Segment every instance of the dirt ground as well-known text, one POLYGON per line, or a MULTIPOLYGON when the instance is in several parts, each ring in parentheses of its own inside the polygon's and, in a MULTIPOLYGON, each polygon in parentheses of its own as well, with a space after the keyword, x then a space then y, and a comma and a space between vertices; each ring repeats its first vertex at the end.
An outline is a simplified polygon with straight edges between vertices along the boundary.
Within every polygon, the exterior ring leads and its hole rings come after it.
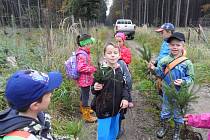
MULTIPOLYGON (((155 107, 147 103, 146 97, 137 91, 134 90, 132 93, 132 96, 135 107, 127 111, 126 118, 123 124, 125 131, 124 135, 119 139, 122 140, 158 140, 158 139, 155 134, 155 132, 159 126, 159 118, 156 116, 154 116, 154 113, 149 112, 148 109, 151 109, 155 107)), ((200 86, 198 91, 194 93, 199 97, 196 103, 191 104, 191 106, 192 110, 188 113, 201 113, 210 112, 210 107, 209 103, 210 99, 210 85, 202 85, 204 86, 200 86)), ((97 124, 86 124, 87 126, 85 131, 89 131, 89 135, 88 136, 84 136, 84 140, 95 140, 96 138, 96 128, 97 124)), ((203 129, 199 129, 195 128, 194 131, 201 133, 204 140, 207 140, 207 130, 203 129)), ((127 41, 128 45, 132 48, 134 49, 139 46, 138 45, 135 41, 131 40, 127 41)), ((169 136, 162 139, 163 140, 170 140, 172 134, 172 130, 167 133, 170 133, 166 136, 169 136)), ((137 52, 136 54, 132 54, 135 55, 139 55, 137 52)))

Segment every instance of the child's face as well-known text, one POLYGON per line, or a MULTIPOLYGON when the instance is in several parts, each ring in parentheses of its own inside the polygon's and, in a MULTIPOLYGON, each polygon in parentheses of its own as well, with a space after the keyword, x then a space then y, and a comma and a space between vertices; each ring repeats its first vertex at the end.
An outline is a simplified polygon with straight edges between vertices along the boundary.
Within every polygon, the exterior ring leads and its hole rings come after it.
POLYGON ((124 45, 124 42, 121 37, 115 37, 115 39, 117 43, 117 45, 121 47, 122 46, 124 45))
POLYGON ((42 111, 47 110, 51 100, 51 97, 52 93, 50 92, 48 93, 46 93, 42 98, 42 102, 39 103, 39 107, 40 111, 42 111))
POLYGON ((171 32, 166 32, 168 31, 164 30, 161 32, 160 33, 163 39, 168 38, 171 36, 171 32))
POLYGON ((112 66, 115 65, 120 57, 120 55, 119 48, 117 48, 111 45, 108 45, 106 48, 105 55, 104 53, 107 64, 112 66))
POLYGON ((177 56, 181 54, 183 50, 184 42, 183 41, 179 41, 179 40, 174 39, 170 41, 172 42, 169 43, 169 45, 171 52, 172 55, 177 56))
POLYGON ((88 44, 83 47, 90 48, 92 47, 92 44, 88 44))

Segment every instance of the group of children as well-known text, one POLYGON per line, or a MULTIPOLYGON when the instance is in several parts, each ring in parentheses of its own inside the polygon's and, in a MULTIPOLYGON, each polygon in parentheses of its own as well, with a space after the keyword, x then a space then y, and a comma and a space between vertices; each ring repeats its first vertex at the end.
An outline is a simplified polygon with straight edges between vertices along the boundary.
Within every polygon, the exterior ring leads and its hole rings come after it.
MULTIPOLYGON (((97 140, 114 140, 123 133, 123 129, 121 127, 121 123, 124 118, 124 115, 126 108, 134 106, 130 94, 132 87, 131 75, 128 68, 131 61, 131 50, 125 46, 126 37, 124 33, 117 33, 115 36, 116 44, 108 43, 104 48, 104 61, 109 72, 109 77, 104 80, 103 83, 99 83, 94 79, 93 74, 99 70, 91 64, 90 48, 94 40, 90 35, 86 34, 78 35, 77 40, 78 47, 77 52, 82 51, 86 53, 78 53, 77 58, 77 69, 80 75, 76 82, 81 89, 80 104, 80 111, 84 120, 88 122, 98 122, 97 135, 97 140), (94 96, 94 108, 89 107, 89 96, 91 92, 94 96), (91 114, 95 111, 96 117, 91 114)), ((59 87, 62 82, 62 75, 58 72, 50 72, 47 74, 32 70, 20 70, 13 74, 8 80, 6 85, 5 96, 10 106, 10 108, 0 113, 0 139, 7 140, 11 140, 15 139, 22 140, 46 140, 54 140, 58 139, 51 134, 50 116, 44 112, 48 107, 53 90, 59 87)), ((165 37, 164 38, 161 55, 155 61, 151 61, 148 65, 148 68, 161 78, 166 85, 174 84, 178 92, 182 85, 189 85, 193 82, 194 74, 193 65, 189 59, 184 59, 170 68, 170 74, 166 71, 172 62, 174 62, 183 57, 185 39, 184 34, 178 32, 174 32, 174 26, 170 23, 166 23, 160 27, 162 28, 155 30, 163 35, 168 33, 171 34, 165 37)), ((162 126, 157 131, 157 137, 161 138, 165 135, 168 128, 167 121, 173 114, 175 125, 173 140, 180 140, 180 125, 184 123, 197 127, 209 128, 210 114, 198 115, 187 114, 184 119, 180 114, 179 111, 176 107, 172 113, 164 89, 162 89, 163 95, 163 103, 160 117, 162 126)))

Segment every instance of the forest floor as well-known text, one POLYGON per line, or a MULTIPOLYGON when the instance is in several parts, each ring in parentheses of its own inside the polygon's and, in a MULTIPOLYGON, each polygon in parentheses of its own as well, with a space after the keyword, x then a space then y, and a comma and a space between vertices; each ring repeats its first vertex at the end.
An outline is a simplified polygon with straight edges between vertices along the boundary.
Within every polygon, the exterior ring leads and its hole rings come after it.
MULTIPOLYGON (((159 126, 160 126, 159 122, 159 118, 157 114, 154 113, 156 112, 151 112, 151 110, 155 108, 153 106, 147 102, 147 97, 143 94, 136 90, 135 90, 133 91, 132 92, 132 97, 134 105, 134 108, 130 109, 128 109, 126 116, 126 118, 123 123, 123 127, 125 131, 125 132, 120 139, 121 140, 158 140, 155 133, 159 126)), ((199 89, 195 94, 200 97, 197 99, 197 103, 193 103, 191 106, 192 110, 188 113, 202 113, 209 112, 210 110, 210 105, 208 105, 210 100, 210 85, 206 84, 199 87, 199 89)), ((89 136, 84 138, 86 139, 84 140, 92 140, 96 139, 96 129, 97 123, 93 124, 86 124, 87 131, 89 131, 89 136)), ((193 130, 202 134, 203 140, 207 140, 207 130, 201 129, 197 129, 197 128, 193 130)), ((133 49, 135 49, 140 46, 133 40, 128 40, 127 42, 129 47, 133 49)), ((172 139, 172 135, 173 131, 174 130, 170 129, 166 137, 161 140, 168 140, 172 139)), ((137 51, 132 51, 137 53, 133 54, 134 55, 139 55, 137 51)))

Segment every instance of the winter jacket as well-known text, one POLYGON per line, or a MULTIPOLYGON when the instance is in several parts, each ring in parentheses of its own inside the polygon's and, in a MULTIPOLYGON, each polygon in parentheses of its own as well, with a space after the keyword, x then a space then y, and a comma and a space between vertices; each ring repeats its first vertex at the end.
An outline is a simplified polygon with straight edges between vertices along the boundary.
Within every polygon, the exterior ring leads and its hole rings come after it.
POLYGON ((120 47, 121 58, 127 65, 131 63, 131 51, 129 47, 128 49, 125 45, 120 47))
POLYGON ((90 49, 88 48, 83 47, 79 47, 77 51, 76 52, 78 52, 80 50, 86 51, 87 55, 81 54, 81 53, 77 55, 77 69, 80 74, 80 76, 77 81, 77 83, 80 87, 84 87, 91 86, 93 82, 93 74, 96 70, 96 68, 91 64, 90 49))
POLYGON ((158 57, 156 59, 157 63, 158 62, 164 57, 170 54, 170 50, 169 45, 166 41, 168 39, 164 39, 161 45, 160 51, 158 57))
MULTIPOLYGON (((192 62, 190 60, 186 60, 182 62, 174 67, 170 72, 172 76, 173 81, 174 80, 178 79, 182 79, 183 81, 183 85, 189 85, 193 83, 194 77, 194 70, 192 62)), ((164 72, 169 63, 173 61, 176 58, 171 54, 163 58, 159 61, 158 65, 155 69, 155 71, 156 75, 162 78, 167 85, 169 85, 171 84, 170 75, 168 72, 167 75, 164 75, 164 72)), ((180 86, 176 86, 177 90, 180 86)))
POLYGON ((103 83, 103 89, 99 91, 95 91, 92 87, 92 92, 95 96, 92 102, 93 105, 94 103, 94 106, 91 105, 91 106, 94 110, 96 112, 96 116, 100 119, 111 117, 117 115, 117 114, 120 110, 120 104, 122 100, 123 99, 128 100, 129 96, 125 86, 126 86, 123 78, 123 74, 121 68, 119 67, 115 69, 113 69, 109 67, 108 70, 110 72, 108 77, 103 83))
POLYGON ((130 93, 132 89, 132 79, 131 74, 126 64, 123 60, 118 60, 118 64, 120 64, 121 69, 124 75, 123 76, 125 81, 126 87, 128 91, 129 97, 129 102, 132 102, 132 99, 130 93))
POLYGON ((10 108, 0 113, 0 138, 9 133, 9 134, 13 134, 10 132, 18 131, 16 130, 28 132, 29 135, 25 135, 25 137, 21 137, 18 139, 14 136, 6 136, 2 139, 9 137, 8 139, 13 140, 41 140, 39 139, 46 140, 55 140, 51 134, 51 130, 50 117, 48 114, 41 112, 38 115, 38 120, 28 117, 24 116, 20 116, 17 111, 10 108))
MULTIPOLYGON (((188 115, 188 125, 198 128, 205 128, 210 129, 210 113, 207 113, 203 114, 194 114, 194 115, 192 114, 188 115)), ((208 136, 208 140, 210 140, 210 132, 209 130, 208 136)))

